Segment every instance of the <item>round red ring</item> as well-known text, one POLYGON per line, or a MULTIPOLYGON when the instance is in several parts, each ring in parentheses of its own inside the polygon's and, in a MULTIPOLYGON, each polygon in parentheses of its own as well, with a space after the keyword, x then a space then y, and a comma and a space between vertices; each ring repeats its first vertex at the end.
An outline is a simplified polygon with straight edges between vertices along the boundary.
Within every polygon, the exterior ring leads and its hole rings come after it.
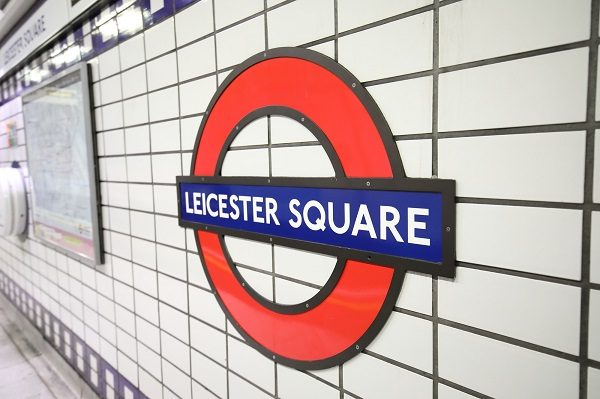
MULTIPOLYGON (((402 165, 387 125, 375 103, 355 77, 332 60, 314 51, 296 48, 273 49, 251 57, 230 74, 211 101, 197 139, 191 173, 197 176, 214 176, 220 173, 219 155, 235 130, 236 124, 253 111, 266 107, 278 106, 294 109, 309 117, 323 132, 331 144, 340 161, 345 178, 390 178, 404 177, 402 165)), ((340 363, 357 354, 375 337, 389 316, 402 283, 404 272, 396 268, 376 265, 354 260, 347 260, 339 279, 329 296, 316 306, 298 314, 282 314, 268 308, 256 301, 240 283, 233 272, 218 234, 197 230, 198 249, 209 281, 223 310, 247 341, 264 354, 284 364, 303 369, 327 368, 340 363)))

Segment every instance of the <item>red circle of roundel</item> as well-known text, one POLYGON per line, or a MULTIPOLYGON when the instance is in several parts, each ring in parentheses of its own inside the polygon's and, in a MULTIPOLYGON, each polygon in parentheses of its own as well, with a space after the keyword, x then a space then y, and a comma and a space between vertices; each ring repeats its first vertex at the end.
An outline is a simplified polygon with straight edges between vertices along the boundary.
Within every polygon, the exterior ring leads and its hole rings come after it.
MULTIPOLYGON (((238 122, 254 111, 267 107, 284 107, 300 112, 314 122, 322 131, 339 159, 343 172, 342 179, 363 178, 402 178, 404 174, 401 161, 390 131, 381 113, 368 93, 353 75, 329 58, 310 50, 294 48, 280 48, 258 54, 247 60, 231 73, 212 99, 199 133, 195 148, 191 174, 197 176, 217 176, 220 172, 220 155, 228 145, 238 122)), ((324 368, 339 364, 360 352, 378 333, 392 310, 404 277, 404 271, 396 268, 372 264, 350 259, 343 261, 341 272, 328 296, 315 306, 296 314, 284 314, 257 301, 240 282, 233 270, 219 235, 215 233, 198 230, 196 234, 198 248, 208 278, 222 308, 247 341, 264 354, 284 364, 303 369, 324 368)))

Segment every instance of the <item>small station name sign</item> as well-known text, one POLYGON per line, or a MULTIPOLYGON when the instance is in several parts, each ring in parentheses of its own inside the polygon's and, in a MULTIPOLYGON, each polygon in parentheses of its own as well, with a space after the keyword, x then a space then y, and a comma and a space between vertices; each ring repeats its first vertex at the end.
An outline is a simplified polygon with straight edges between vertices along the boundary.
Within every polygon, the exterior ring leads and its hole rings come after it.
POLYGON ((279 243, 299 248, 337 255, 342 251, 352 252, 352 256, 376 262, 395 263, 400 259, 419 262, 421 266, 414 269, 430 268, 420 262, 439 266, 444 260, 444 236, 451 227, 452 221, 444 211, 444 203, 449 203, 453 194, 453 182, 431 179, 411 179, 411 183, 426 183, 428 191, 415 191, 417 187, 398 189, 395 183, 393 188, 386 179, 365 180, 361 179, 347 179, 342 183, 335 179, 287 179, 275 178, 179 177, 178 182, 179 218, 182 226, 263 241, 279 243), (432 182, 440 191, 432 191, 432 182))

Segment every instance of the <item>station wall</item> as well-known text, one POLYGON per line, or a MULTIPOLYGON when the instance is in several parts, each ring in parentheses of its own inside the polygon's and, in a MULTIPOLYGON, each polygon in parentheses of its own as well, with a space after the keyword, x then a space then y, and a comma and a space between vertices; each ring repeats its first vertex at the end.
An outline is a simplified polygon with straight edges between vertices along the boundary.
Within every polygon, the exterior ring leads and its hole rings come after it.
MULTIPOLYGON (((472 397, 591 398, 600 396, 600 138, 597 132, 600 103, 597 99, 599 1, 593 0, 549 1, 537 0, 387 1, 331 0, 205 0, 193 2, 153 22, 126 39, 108 45, 88 61, 92 68, 106 264, 92 268, 41 244, 30 230, 26 239, 0 238, 0 287, 58 347, 105 397, 196 398, 467 398, 472 397), (454 280, 409 273, 393 313, 378 338, 358 356, 338 367, 305 373, 275 363, 252 349, 226 320, 206 280, 191 231, 178 227, 175 176, 189 173, 193 144, 205 110, 218 85, 237 64, 259 51, 282 46, 303 46, 329 55, 358 77, 380 106, 392 130, 408 176, 449 178, 457 181, 457 275, 454 280), (54 322, 74 338, 54 337, 54 322)), ((265 176, 329 176, 334 172, 322 148, 311 134, 274 117, 257 122, 240 134, 227 156, 223 174, 265 176)), ((228 237, 227 245, 243 276, 262 295, 277 302, 290 303, 311 296, 326 280, 336 259, 228 237)), ((0 166, 17 161, 27 170, 27 155, 19 96, 0 107, 0 166), (18 143, 9 143, 10 129, 16 129, 18 143)), ((102 12, 108 25, 130 8, 102 12)), ((141 18, 142 6, 130 15, 141 18)))

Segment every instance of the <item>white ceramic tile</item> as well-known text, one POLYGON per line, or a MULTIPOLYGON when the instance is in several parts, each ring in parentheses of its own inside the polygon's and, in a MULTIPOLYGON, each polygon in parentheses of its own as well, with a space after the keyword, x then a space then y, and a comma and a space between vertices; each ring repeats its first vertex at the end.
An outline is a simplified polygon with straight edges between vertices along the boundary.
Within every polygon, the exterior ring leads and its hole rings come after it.
POLYGON ((190 169, 192 162, 192 153, 190 152, 185 152, 181 154, 181 165, 182 171, 183 171, 187 174, 190 169))
POLYGON ((151 182, 151 173, 150 156, 145 155, 143 156, 127 156, 127 169, 129 181, 134 182, 151 182))
POLYGON ((134 361, 137 361, 136 340, 134 337, 128 334, 119 328, 117 328, 117 348, 126 355, 134 361))
POLYGON ((118 371, 133 384, 137 386, 137 381, 138 377, 137 372, 137 364, 122 353, 122 352, 118 351, 118 371))
POLYGON ((116 317, 116 325, 120 328, 134 336, 135 333, 135 317, 134 313, 125 308, 120 306, 121 305, 116 305, 115 309, 116 317))
POLYGON ((161 329, 167 332, 173 336, 186 343, 189 343, 189 329, 188 325, 189 316, 185 313, 178 310, 163 303, 160 303, 159 307, 160 317, 160 323, 161 329))
POLYGON ((155 212, 159 213, 168 214, 173 216, 177 216, 177 200, 176 187, 172 186, 154 185, 154 190, 155 212))
POLYGON ((137 237, 142 238, 148 240, 155 240, 154 217, 151 213, 131 211, 131 235, 137 237))
POLYGON ((268 144, 268 122, 267 117, 262 117, 251 122, 239 131, 230 145, 231 148, 236 147, 252 145, 264 145, 268 144))
POLYGON ((306 251, 293 249, 288 247, 279 246, 275 246, 274 250, 275 272, 278 274, 322 286, 327 282, 337 262, 337 257, 329 256, 306 251))
POLYGON ((241 276, 248 286, 249 286, 260 295, 270 301, 273 301, 273 281, 271 276, 269 275, 252 270, 240 266, 237 269, 240 273, 241 276))
POLYGON ((158 277, 158 281, 159 299, 183 311, 187 311, 188 303, 187 299, 186 284, 180 281, 165 275, 159 274, 158 277))
POLYGON ((230 397, 233 398, 258 399, 269 399, 273 397, 265 393, 233 373, 229 373, 229 385, 230 397))
POLYGON ((203 384, 213 392, 221 397, 227 397, 227 372, 225 368, 199 353, 193 350, 192 351, 191 357, 192 367, 192 377, 199 381, 203 381, 203 384))
POLYGON ((134 295, 136 307, 136 315, 143 318, 154 325, 158 325, 159 323, 158 301, 156 299, 149 296, 139 291, 135 291, 134 295))
POLYGON ((284 46, 295 46, 311 42, 334 34, 334 4, 332 0, 299 0, 287 5, 273 10, 267 13, 268 29, 268 38, 269 48, 274 48, 284 46))
POLYGON ((158 58, 154 59, 146 64, 148 80, 148 90, 154 90, 177 83, 178 79, 177 72, 177 64, 176 53, 172 52, 158 58))
POLYGON ((127 170, 126 168, 125 157, 112 157, 105 160, 106 168, 107 179, 113 181, 127 181, 127 170))
POLYGON ((270 244, 228 236, 225 236, 225 244, 228 252, 234 262, 272 272, 272 252, 270 244))
POLYGON ((149 373, 148 374, 145 370, 138 366, 139 382, 139 386, 140 390, 150 397, 155 398, 162 398, 162 386, 160 382, 149 373))
POLYGON ((462 331, 447 326, 439 325, 439 367, 440 377, 470 388, 489 396, 508 398, 522 397, 535 398, 557 398, 574 397, 578 395, 579 364, 462 331), (510 381, 510 383, 497 383, 500 381, 510 381))
POLYGON ((116 101, 121 100, 121 76, 118 74, 106 79, 100 81, 101 96, 102 104, 111 103, 116 101))
POLYGON ((164 358, 184 372, 188 374, 191 372, 190 361, 190 347, 170 335, 163 332, 161 335, 161 346, 162 350, 161 352, 164 358))
POLYGON ((144 266, 154 269, 156 269, 156 261, 155 250, 156 245, 154 243, 143 240, 142 239, 132 238, 132 260, 137 263, 144 266))
POLYGON ((590 250, 590 281, 596 283, 600 283, 600 212, 592 212, 592 220, 590 250))
POLYGON ((105 155, 122 155, 125 151, 124 147, 125 143, 123 130, 119 129, 117 130, 108 131, 102 135, 104 135, 104 151, 105 155))
POLYGON ((133 283, 135 288, 153 297, 157 297, 157 275, 156 271, 143 266, 141 266, 134 264, 133 267, 133 283))
POLYGON ((600 291, 595 289, 590 290, 589 317, 589 341, 588 356, 596 361, 600 361, 600 291))
POLYGON ((213 36, 208 38, 178 49, 177 53, 178 65, 179 81, 183 81, 216 71, 215 58, 214 40, 213 36))
POLYGON ((98 56, 98 60, 99 76, 101 80, 116 73, 120 72, 120 60, 118 48, 115 47, 105 52, 98 56))
POLYGON ((143 93, 147 90, 146 85, 146 65, 140 65, 121 74, 123 89, 123 97, 127 98, 138 95, 143 93))
POLYGON ((188 256, 188 280, 190 284, 194 284, 198 286, 202 287, 206 289, 210 289, 210 284, 209 284, 199 256, 196 252, 197 250, 195 239, 193 243, 187 243, 188 256), (190 252, 194 250, 194 253, 190 252))
POLYGON ((242 376, 250 380, 262 388, 269 392, 274 393, 275 377, 275 364, 257 351, 246 344, 232 338, 228 338, 228 355, 230 369, 238 373, 242 376))
POLYGON ((186 83, 179 86, 180 114, 182 116, 201 113, 205 112, 208 105, 216 89, 216 80, 214 76, 210 76, 205 78, 186 83))
MULTIPOLYGON (((96 108, 94 111, 94 116, 95 128, 97 132, 104 130, 103 117, 103 108, 96 108)), ((97 154, 100 155, 100 154, 101 153, 97 154)))
POLYGON ((428 275, 421 274, 413 272, 407 272, 397 301, 396 306, 406 309, 425 314, 430 315, 432 314, 432 278, 428 275))
POLYGON ((225 334, 206 324, 192 318, 190 320, 190 336, 191 346, 198 351, 224 366, 226 363, 226 338, 225 334))
POLYGON ((396 312, 393 312, 381 331, 367 349, 402 363, 430 373, 432 372, 433 347, 433 327, 430 321, 396 312))
POLYGON ((228 151, 223 162, 221 173, 224 176, 269 176, 269 168, 268 149, 253 149, 251 150, 228 151))
POLYGON ((321 53, 333 59, 335 58, 335 43, 332 39, 331 41, 326 42, 316 45, 308 47, 310 49, 321 53))
POLYGON ((344 364, 343 372, 344 376, 344 389, 365 398, 379 398, 383 399, 392 398, 397 398, 399 394, 403 393, 412 397, 420 397, 424 398, 432 396, 432 384, 430 379, 424 377, 365 354, 359 354, 344 364))
POLYGON ((181 175, 181 165, 180 154, 162 154, 158 155, 152 155, 152 172, 153 182, 158 183, 166 183, 175 184, 175 176, 181 175))
POLYGON ((168 247, 161 245, 157 245, 156 250, 156 258, 157 270, 162 273, 175 277, 181 280, 186 280, 186 255, 184 251, 168 247))
POLYGON ((583 203, 584 170, 585 162, 585 132, 567 132, 565 133, 550 133, 443 139, 438 141, 438 157, 439 177, 455 179, 457 183, 457 196, 569 202, 583 203))
POLYGON ((350 35, 341 37, 339 41, 339 62, 350 70, 359 80, 366 81, 432 69, 432 57, 433 12, 426 12, 350 35))
POLYGON ((290 305, 302 303, 309 300, 315 296, 319 291, 318 289, 305 285, 280 278, 275 278, 275 296, 274 301, 279 304, 286 304, 290 305))
POLYGON ((124 126, 130 126, 140 124, 148 122, 148 100, 146 94, 141 96, 135 97, 123 102, 124 126))
POLYGON ((359 0, 338 0, 338 25, 341 32, 373 22, 387 18, 391 16, 403 13, 431 4, 432 0, 418 0, 398 1, 378 0, 366 2, 359 0))
POLYGON ((159 55, 169 51, 175 48, 175 38, 174 21, 172 17, 160 23, 155 25, 144 32, 145 36, 145 52, 146 60, 154 58, 159 55))
POLYGON ((594 368, 588 367, 588 389, 587 394, 589 399, 594 397, 593 395, 598 393, 599 391, 600 393, 600 370, 594 368))
POLYGON ((302 399, 309 397, 327 399, 339 398, 339 391, 329 386, 306 374, 292 368, 280 365, 277 365, 278 379, 278 394, 280 397, 294 399, 302 399))
MULTIPOLYGON (((153 210, 152 189, 151 185, 135 184, 129 184, 129 195, 130 207, 134 209, 151 212, 153 210)), ((141 162, 143 167, 147 165, 149 169, 149 162, 146 164, 145 160, 149 157, 139 157, 136 159, 142 160, 141 162)), ((133 180, 130 174, 130 180, 133 180)))
POLYGON ((584 121, 586 108, 588 49, 576 49, 556 53, 441 74, 439 79, 439 130, 443 131, 477 129, 584 121))
MULTIPOLYGON (((593 201, 596 203, 600 203, 600 131, 597 130, 595 133, 594 147, 594 172, 593 177, 594 175, 593 184, 593 201)), ((598 115, 597 119, 600 118, 600 110, 595 113, 598 115)), ((600 105, 600 101, 598 104, 600 105)))
POLYGON ((383 114, 394 135, 426 133, 431 132, 432 120, 432 106, 433 90, 431 77, 424 77, 377 85, 366 88, 373 97, 383 114))
POLYGON ((159 123, 155 123, 150 126, 150 132, 152 151, 154 152, 171 151, 180 150, 180 144, 179 121, 173 120, 159 123))
POLYGON ((405 172, 407 177, 415 177, 430 178, 432 175, 432 140, 402 140, 397 142, 397 146, 399 150, 405 172))
POLYGON ((109 216, 111 224, 111 228, 112 230, 126 234, 129 234, 130 230, 129 221, 129 211, 123 209, 110 207, 109 210, 109 216))
POLYGON ((590 29, 590 0, 576 0, 568 2, 550 2, 542 0, 530 0, 526 1, 510 0, 499 2, 487 0, 469 0, 440 8, 440 66, 444 66, 547 47, 589 39, 590 29), (556 29, 559 22, 561 29, 556 29))
POLYGON ((334 171, 328 156, 322 146, 302 146, 298 147, 286 147, 274 148, 271 150, 272 164, 272 175, 284 177, 331 177, 335 175, 334 171), (305 160, 310 160, 309 164, 305 160))
POLYGON ((163 379, 163 383, 168 387, 179 397, 185 399, 191 399, 191 378, 163 359, 162 362, 163 379))
POLYGON ((178 92, 178 87, 172 87, 149 94, 149 101, 150 121, 155 121, 177 117, 179 113, 178 92))
POLYGON ((131 264, 128 260, 120 259, 113 255, 112 260, 113 277, 117 280, 121 281, 128 285, 133 285, 133 269, 131 264))
POLYGON ((581 289, 574 287, 464 268, 458 268, 455 280, 440 279, 438 283, 438 313, 440 317, 558 350, 564 352, 575 354, 579 353, 580 300, 581 289))
POLYGON ((271 141, 273 144, 303 142, 313 142, 318 141, 314 135, 303 125, 299 122, 290 118, 282 116, 272 116, 270 120, 271 126, 271 141))
POLYGON ((119 45, 119 49, 121 64, 121 69, 126 69, 144 62, 145 60, 144 37, 143 33, 135 36, 125 41, 119 45))
POLYGON ((213 393, 209 391, 203 386, 198 383, 194 380, 192 380, 192 394, 193 398, 219 399, 218 398, 218 397, 213 394, 213 393))
POLYGON ((260 15, 245 22, 216 34, 217 58, 217 65, 219 69, 226 68, 239 63, 252 55, 265 49, 265 39, 264 16, 260 15))
POLYGON ((190 150, 194 148, 196 137, 203 117, 188 117, 180 119, 181 140, 181 144, 182 150, 190 150))
POLYGON ((215 3, 215 12, 216 28, 219 29, 263 10, 263 1, 259 0, 221 0, 215 3))
POLYGON ((212 293, 192 286, 188 286, 189 294, 189 301, 195 305, 190 308, 190 315, 198 318, 218 328, 224 330, 225 326, 225 316, 214 296, 212 293))
POLYGON ((181 248, 185 248, 185 231, 178 226, 177 218, 173 217, 155 215, 156 229, 156 238, 158 242, 181 248))
POLYGON ((438 384, 438 395, 439 399, 471 399, 475 398, 475 397, 463 392, 458 390, 442 384, 438 384))
POLYGON ((176 15, 176 25, 177 45, 180 46, 184 44, 213 32, 213 18, 212 1, 208 0, 202 0, 190 6, 176 15))
POLYGON ((108 130, 118 128, 123 126, 123 111, 121 103, 114 103, 109 105, 102 107, 102 111, 103 129, 108 130))
POLYGON ((125 140, 126 152, 127 154, 146 153, 150 152, 149 126, 143 125, 125 129, 125 140))
POLYGON ((462 261, 578 280, 581 274, 581 242, 582 212, 575 210, 470 204, 457 204, 457 232, 456 247, 457 259, 462 261))

